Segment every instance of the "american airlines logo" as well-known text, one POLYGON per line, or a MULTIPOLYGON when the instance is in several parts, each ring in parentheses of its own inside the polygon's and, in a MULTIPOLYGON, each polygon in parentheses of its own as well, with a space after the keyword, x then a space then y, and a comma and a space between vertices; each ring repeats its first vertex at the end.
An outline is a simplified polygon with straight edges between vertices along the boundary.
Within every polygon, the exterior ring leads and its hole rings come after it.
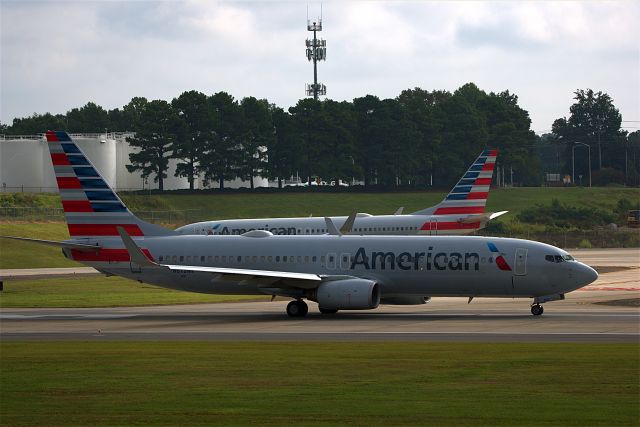
POLYGON ((495 260, 500 270, 507 271, 511 271, 511 268, 493 242, 487 242, 487 245, 491 252, 497 254, 495 260))
MULTIPOLYGON (((276 227, 268 228, 270 227, 248 228, 230 228, 225 226, 221 229, 215 234, 224 235, 240 235, 250 231, 259 230, 263 230, 268 231, 275 235, 296 235, 296 227, 276 227)), ((220 226, 218 223, 216 226, 212 228, 214 230, 220 226)))
POLYGON ((475 252, 439 252, 433 253, 433 247, 429 247, 427 252, 402 252, 398 254, 392 251, 384 252, 379 252, 373 251, 369 254, 365 248, 360 247, 357 251, 351 262, 350 269, 355 269, 358 265, 367 270, 384 270, 388 269, 393 270, 397 269, 404 270, 461 270, 465 271, 472 270, 479 271, 480 258, 479 254, 475 252))

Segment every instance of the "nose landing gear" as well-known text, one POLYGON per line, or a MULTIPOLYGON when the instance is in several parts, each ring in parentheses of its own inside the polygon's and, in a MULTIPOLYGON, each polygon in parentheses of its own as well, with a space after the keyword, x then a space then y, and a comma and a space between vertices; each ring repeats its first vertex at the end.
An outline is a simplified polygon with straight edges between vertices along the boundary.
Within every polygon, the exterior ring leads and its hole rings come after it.
POLYGON ((531 313, 535 316, 539 316, 543 314, 544 310, 542 306, 538 304, 535 304, 531 306, 531 313))

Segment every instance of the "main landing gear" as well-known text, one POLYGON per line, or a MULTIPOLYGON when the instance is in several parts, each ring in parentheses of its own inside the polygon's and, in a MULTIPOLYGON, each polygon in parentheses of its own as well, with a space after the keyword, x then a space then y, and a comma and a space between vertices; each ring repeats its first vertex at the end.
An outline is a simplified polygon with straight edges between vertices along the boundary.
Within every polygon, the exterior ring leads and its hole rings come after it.
POLYGON ((544 311, 543 307, 539 304, 535 304, 531 306, 531 312, 534 316, 538 316, 542 315, 544 311))
POLYGON ((304 317, 308 312, 308 306, 302 299, 292 301, 288 304, 286 309, 287 313, 290 317, 304 317))

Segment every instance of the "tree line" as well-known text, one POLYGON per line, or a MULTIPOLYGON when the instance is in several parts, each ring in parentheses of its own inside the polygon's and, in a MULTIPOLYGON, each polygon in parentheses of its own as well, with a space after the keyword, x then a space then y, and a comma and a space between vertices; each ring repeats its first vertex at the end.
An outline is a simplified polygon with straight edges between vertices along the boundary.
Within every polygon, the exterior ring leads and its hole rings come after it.
MULTIPOLYGON (((299 176, 305 181, 317 176, 327 180, 362 180, 366 186, 451 186, 481 150, 487 147, 500 149, 498 166, 509 171, 508 176, 517 185, 538 185, 542 183, 541 147, 562 142, 567 148, 562 154, 565 171, 570 159, 571 141, 578 141, 581 124, 580 108, 572 106, 570 118, 556 120, 552 136, 537 137, 530 128, 529 113, 519 106, 517 96, 509 92, 487 93, 471 82, 452 92, 417 88, 404 90, 395 99, 382 99, 369 95, 346 102, 327 100, 302 99, 287 111, 263 99, 248 97, 238 100, 226 92, 207 95, 197 91, 184 92, 170 102, 136 97, 120 109, 106 110, 92 102, 63 114, 36 114, 26 118, 16 118, 11 126, 2 125, 2 133, 21 134, 40 133, 47 129, 64 129, 71 133, 102 132, 135 132, 127 141, 140 150, 130 155, 129 171, 139 171, 143 177, 155 176, 161 190, 167 174, 169 159, 177 159, 176 176, 186 177, 192 189, 198 176, 203 176, 207 184, 223 187, 225 180, 240 178, 252 182, 257 175, 277 180, 282 187, 284 177, 299 176)), ((598 129, 600 142, 606 141, 603 158, 605 165, 620 169, 619 154, 613 149, 612 136, 627 143, 627 136, 614 116, 617 111, 612 103, 604 102, 607 120, 598 129)), ((577 98, 577 105, 585 102, 577 98)))

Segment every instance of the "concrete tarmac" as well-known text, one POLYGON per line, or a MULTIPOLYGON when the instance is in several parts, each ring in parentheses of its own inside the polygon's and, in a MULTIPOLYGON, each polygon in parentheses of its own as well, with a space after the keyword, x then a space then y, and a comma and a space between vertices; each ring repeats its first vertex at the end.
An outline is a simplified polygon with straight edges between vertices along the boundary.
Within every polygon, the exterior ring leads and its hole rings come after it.
POLYGON ((210 304, 83 309, 0 309, 0 339, 4 341, 15 340, 217 340, 240 341, 408 341, 414 340, 492 342, 640 342, 640 266, 637 261, 640 250, 607 250, 574 251, 576 258, 602 269, 600 277, 594 284, 567 295, 566 300, 546 303, 544 315, 535 317, 530 314, 528 299, 477 298, 467 305, 467 298, 434 298, 429 304, 418 306, 384 306, 368 311, 344 311, 331 316, 318 313, 316 304, 310 302, 310 314, 304 318, 289 318, 285 313, 287 300, 210 304))

